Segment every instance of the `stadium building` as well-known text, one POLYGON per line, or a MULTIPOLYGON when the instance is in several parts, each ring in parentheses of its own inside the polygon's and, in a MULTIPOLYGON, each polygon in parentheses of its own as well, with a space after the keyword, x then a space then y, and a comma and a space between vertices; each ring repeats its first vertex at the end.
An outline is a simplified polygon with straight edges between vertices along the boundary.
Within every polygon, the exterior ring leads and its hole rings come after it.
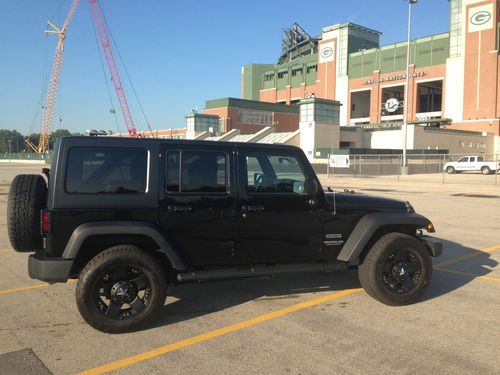
POLYGON ((193 113, 187 116, 186 137, 234 140, 271 140, 275 138, 300 144, 311 159, 325 157, 328 150, 337 149, 362 150, 401 150, 403 142, 402 126, 404 105, 408 112, 408 149, 421 152, 484 153, 500 152, 500 20, 498 0, 450 0, 450 32, 417 39, 410 43, 410 61, 408 81, 408 98, 405 98, 407 42, 380 46, 380 32, 354 23, 339 24, 323 28, 320 36, 312 37, 297 24, 283 31, 282 52, 276 64, 250 64, 243 66, 241 78, 241 98, 225 98, 207 101, 203 113, 193 113), (271 137, 271 133, 283 133, 279 136, 271 137))

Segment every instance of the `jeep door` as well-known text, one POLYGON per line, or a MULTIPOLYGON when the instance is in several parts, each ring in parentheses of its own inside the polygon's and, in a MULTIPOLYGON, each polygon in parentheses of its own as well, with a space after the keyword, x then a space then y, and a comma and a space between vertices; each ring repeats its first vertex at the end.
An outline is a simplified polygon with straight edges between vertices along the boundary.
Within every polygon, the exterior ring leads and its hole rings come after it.
POLYGON ((306 180, 310 175, 304 167, 306 162, 302 160, 298 152, 292 149, 270 149, 248 146, 238 151, 240 178, 239 183, 240 199, 238 203, 239 237, 238 246, 242 246, 245 252, 249 254, 254 262, 268 262, 312 259, 317 256, 320 250, 322 234, 322 220, 317 198, 308 196, 305 190, 306 180))
POLYGON ((160 191, 160 200, 159 221, 166 234, 183 257, 187 260, 189 264, 194 266, 224 264, 234 261, 234 243, 237 232, 234 213, 235 207, 234 176, 234 163, 232 159, 233 150, 231 146, 214 148, 209 146, 184 145, 180 147, 176 145, 165 145, 161 152, 163 162, 163 185, 160 191))

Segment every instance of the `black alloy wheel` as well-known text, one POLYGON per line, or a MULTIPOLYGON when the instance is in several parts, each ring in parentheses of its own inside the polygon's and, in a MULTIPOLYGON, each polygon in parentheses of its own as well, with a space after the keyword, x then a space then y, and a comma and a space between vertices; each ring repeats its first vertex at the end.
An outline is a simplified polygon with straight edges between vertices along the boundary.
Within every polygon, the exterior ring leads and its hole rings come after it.
POLYGON ((378 239, 363 259, 358 268, 358 275, 362 286, 370 296, 385 304, 394 306, 411 304, 416 302, 423 296, 429 285, 432 274, 432 264, 428 249, 418 238, 402 233, 394 232, 385 235, 378 239))
POLYGON ((381 277, 385 288, 390 292, 396 294, 405 294, 410 292, 415 289, 420 279, 422 272, 422 265, 418 257, 411 248, 405 248, 401 249, 396 249, 388 254, 383 264, 381 277))
POLYGON ((134 267, 130 265, 120 265, 115 267, 111 267, 107 270, 103 270, 102 276, 98 278, 92 288, 94 296, 94 304, 98 311, 106 317, 113 319, 125 320, 138 315, 148 306, 151 295, 151 283, 140 268, 134 267))
POLYGON ((152 322, 163 306, 165 301, 167 290, 166 273, 164 269, 160 268, 160 262, 152 255, 132 245, 118 245, 107 249, 97 255, 85 266, 80 275, 76 290, 76 302, 80 313, 87 323, 96 329, 104 332, 119 333, 135 331, 152 322))

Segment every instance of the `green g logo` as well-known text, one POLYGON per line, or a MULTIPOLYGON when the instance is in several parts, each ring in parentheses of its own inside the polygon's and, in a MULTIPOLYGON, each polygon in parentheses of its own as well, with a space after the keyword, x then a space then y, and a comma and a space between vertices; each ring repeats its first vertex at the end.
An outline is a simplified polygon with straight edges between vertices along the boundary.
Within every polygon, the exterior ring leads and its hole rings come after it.
POLYGON ((321 53, 321 57, 325 58, 329 58, 333 53, 333 49, 330 47, 326 47, 322 49, 320 55, 321 53))
POLYGON ((479 11, 475 13, 470 17, 470 22, 474 25, 482 25, 488 22, 491 18, 491 13, 487 11, 479 11))

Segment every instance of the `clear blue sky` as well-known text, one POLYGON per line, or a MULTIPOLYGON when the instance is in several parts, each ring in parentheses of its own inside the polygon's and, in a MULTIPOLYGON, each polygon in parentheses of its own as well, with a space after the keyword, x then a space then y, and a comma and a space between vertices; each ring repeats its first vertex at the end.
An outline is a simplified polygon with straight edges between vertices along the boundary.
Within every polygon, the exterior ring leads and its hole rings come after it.
MULTIPOLYGON (((239 97, 241 88, 240 74, 242 65, 248 63, 275 63, 279 55, 282 29, 297 21, 311 36, 319 35, 322 27, 349 21, 384 32, 381 38, 382 45, 406 40, 407 4, 404 0, 323 0, 257 0, 240 2, 235 0, 164 0, 100 0, 109 25, 150 122, 154 128, 184 127, 184 115, 194 108, 203 109, 206 99, 230 96, 239 97)), ((26 134, 30 129, 44 83, 45 63, 50 65, 56 44, 56 37, 45 37, 43 33, 48 18, 58 25, 62 25, 72 0, 0 0, 0 128, 16 129, 26 134)), ((110 105, 101 66, 87 0, 81 0, 67 36, 58 107, 55 114, 52 129, 65 128, 75 131, 83 131, 88 128, 117 130, 113 117, 109 112, 110 105), (59 111, 64 119, 59 127, 59 111)), ((449 2, 445 0, 421 0, 413 9, 413 38, 449 31, 449 2)), ((145 130, 146 126, 133 95, 129 89, 129 98, 138 130, 145 130)), ((121 132, 126 130, 117 107, 121 132)), ((32 130, 39 133, 39 121, 32 130)), ((119 102, 113 97, 116 108, 119 102)))

